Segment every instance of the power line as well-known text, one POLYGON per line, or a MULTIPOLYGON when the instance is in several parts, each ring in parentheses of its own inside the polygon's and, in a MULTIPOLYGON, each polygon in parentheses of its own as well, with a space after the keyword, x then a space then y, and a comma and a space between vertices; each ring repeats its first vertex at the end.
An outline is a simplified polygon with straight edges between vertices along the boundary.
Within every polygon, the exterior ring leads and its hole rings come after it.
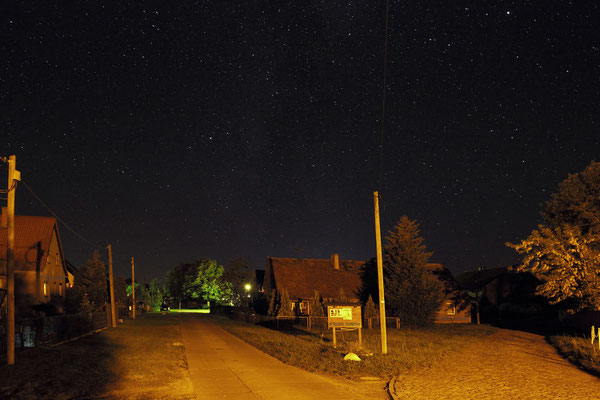
POLYGON ((37 194, 22 180, 19 182, 22 183, 41 204, 60 222, 69 230, 75 235, 82 240, 86 242, 92 246, 97 248, 101 246, 93 243, 82 235, 77 232, 62 220, 37 194))

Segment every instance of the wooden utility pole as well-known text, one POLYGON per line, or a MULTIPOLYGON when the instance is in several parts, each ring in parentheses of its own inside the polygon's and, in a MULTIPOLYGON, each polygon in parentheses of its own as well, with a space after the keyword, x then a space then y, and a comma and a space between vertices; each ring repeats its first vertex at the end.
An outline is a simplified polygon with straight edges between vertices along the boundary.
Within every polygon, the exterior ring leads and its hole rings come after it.
POLYGON ((6 339, 7 351, 7 365, 15 365, 15 307, 14 284, 14 241, 15 237, 14 233, 15 217, 15 204, 16 182, 20 180, 20 172, 16 170, 16 155, 11 155, 8 160, 7 213, 7 306, 7 335, 6 339))
POLYGON ((134 257, 131 257, 132 278, 132 319, 135 319, 136 313, 135 294, 135 286, 134 267, 134 257))
POLYGON ((380 318, 381 338, 381 342, 382 354, 387 354, 387 340, 386 323, 383 276, 382 257, 381 235, 380 228, 379 205, 378 196, 378 192, 374 191, 374 198, 375 222, 376 245, 377 251, 377 273, 378 277, 379 299, 380 318))
POLYGON ((110 298, 112 322, 112 328, 116 327, 116 303, 114 295, 114 282, 113 275, 112 252, 112 248, 110 244, 107 247, 108 252, 109 264, 109 280, 110 298))

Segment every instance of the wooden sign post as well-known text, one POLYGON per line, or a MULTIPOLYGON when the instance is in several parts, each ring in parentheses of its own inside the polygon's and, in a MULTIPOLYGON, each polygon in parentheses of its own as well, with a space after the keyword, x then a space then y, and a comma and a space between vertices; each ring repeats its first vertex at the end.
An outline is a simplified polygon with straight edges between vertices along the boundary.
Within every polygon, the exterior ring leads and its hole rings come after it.
POLYGON ((327 306, 328 323, 328 327, 332 328, 333 342, 333 347, 337 349, 336 328, 344 330, 351 330, 358 329, 359 345, 362 348, 362 329, 361 306, 355 303, 333 303, 327 306))

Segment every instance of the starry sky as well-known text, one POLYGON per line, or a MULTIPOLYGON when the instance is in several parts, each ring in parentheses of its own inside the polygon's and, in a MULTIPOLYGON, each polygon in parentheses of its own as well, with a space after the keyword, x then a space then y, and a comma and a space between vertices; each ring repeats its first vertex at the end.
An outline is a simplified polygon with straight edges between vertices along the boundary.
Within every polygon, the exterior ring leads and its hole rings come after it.
MULTIPOLYGON (((597 1, 390 1, 385 121, 381 131, 386 3, 382 1, 223 1, 139 2, 128 1, 8 2, 0 6, 0 104, 1 156, 15 155, 23 180, 65 223, 87 240, 80 239, 61 223, 60 231, 67 260, 81 267, 95 249, 112 242, 116 274, 127 275, 131 255, 136 258, 136 277, 145 281, 162 275, 174 265, 200 257, 217 259, 222 264, 241 256, 256 268, 264 268, 266 256, 324 258, 337 251, 342 259, 369 259, 375 256, 373 190, 380 190, 383 235, 403 214, 418 221, 428 249, 434 252, 432 261, 445 263, 455 274, 479 266, 496 267, 518 262, 518 255, 503 243, 524 238, 539 222, 539 207, 569 174, 580 171, 599 155, 600 61, 600 11, 597 1)), ((22 184, 17 191, 17 215, 50 215, 22 184)))

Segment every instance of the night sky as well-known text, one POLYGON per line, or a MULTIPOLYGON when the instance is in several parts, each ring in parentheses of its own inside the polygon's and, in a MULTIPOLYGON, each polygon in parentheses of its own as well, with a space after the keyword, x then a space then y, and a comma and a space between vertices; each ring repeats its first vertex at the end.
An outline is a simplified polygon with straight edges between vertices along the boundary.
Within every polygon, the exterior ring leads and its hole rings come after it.
MULTIPOLYGON (((256 268, 264 268, 266 256, 324 258, 337 251, 342 259, 369 259, 375 256, 373 190, 381 191, 383 235, 404 214, 418 221, 428 249, 434 251, 433 261, 445 263, 455 274, 479 266, 504 266, 520 260, 504 243, 524 238, 539 222, 539 208, 564 178, 600 158, 600 11, 597 1, 489 1, 484 2, 438 1, 391 1, 385 127, 382 142, 381 129, 385 12, 385 1, 346 1, 58 2, 4 3, 0 8, 0 156, 15 154, 23 180, 63 221, 102 250, 112 242, 117 274, 128 274, 130 256, 136 257, 136 277, 143 280, 159 277, 176 264, 200 257, 217 259, 222 264, 242 256, 256 268)), ((66 258, 79 267, 91 256, 94 246, 59 225, 66 258)), ((17 191, 16 214, 51 215, 22 184, 17 191)))

